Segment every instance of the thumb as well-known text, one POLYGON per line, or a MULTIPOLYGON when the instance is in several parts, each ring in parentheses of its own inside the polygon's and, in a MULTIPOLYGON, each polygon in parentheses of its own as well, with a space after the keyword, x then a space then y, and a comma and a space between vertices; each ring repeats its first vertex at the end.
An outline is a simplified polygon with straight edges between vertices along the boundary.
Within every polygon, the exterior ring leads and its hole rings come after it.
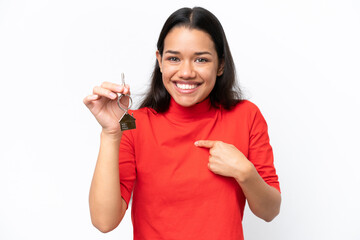
POLYGON ((194 143, 195 145, 195 146, 199 147, 210 148, 214 147, 214 146, 217 141, 207 140, 199 140, 194 143))

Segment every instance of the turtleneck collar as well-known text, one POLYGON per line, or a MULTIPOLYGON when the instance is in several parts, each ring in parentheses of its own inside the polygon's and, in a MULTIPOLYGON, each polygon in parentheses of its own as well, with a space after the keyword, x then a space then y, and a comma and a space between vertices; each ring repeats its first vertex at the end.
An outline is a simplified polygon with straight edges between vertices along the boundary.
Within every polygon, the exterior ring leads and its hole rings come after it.
POLYGON ((184 121, 191 121, 206 118, 210 118, 214 117, 216 113, 216 109, 211 106, 211 103, 209 98, 207 98, 201 102, 189 107, 184 107, 180 105, 172 98, 171 97, 170 104, 168 111, 164 113, 168 117, 172 119, 184 121))

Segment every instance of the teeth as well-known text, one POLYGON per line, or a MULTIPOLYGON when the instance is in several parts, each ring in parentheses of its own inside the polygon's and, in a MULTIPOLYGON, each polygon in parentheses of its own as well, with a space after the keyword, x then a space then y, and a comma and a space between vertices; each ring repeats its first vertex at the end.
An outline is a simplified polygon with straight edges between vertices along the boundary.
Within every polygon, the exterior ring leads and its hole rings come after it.
POLYGON ((181 89, 193 89, 197 87, 196 83, 195 85, 193 84, 189 85, 191 84, 182 84, 176 83, 176 86, 181 89))

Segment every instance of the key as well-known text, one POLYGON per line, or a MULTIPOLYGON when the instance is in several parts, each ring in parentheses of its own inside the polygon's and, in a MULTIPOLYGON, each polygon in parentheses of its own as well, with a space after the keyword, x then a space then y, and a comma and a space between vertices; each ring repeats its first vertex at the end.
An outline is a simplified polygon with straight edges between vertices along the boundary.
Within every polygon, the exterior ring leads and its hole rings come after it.
POLYGON ((124 88, 125 86, 125 78, 124 73, 121 73, 121 83, 124 88))
MULTIPOLYGON (((125 108, 122 107, 120 103, 121 98, 125 95, 121 94, 118 96, 117 103, 119 107, 119 108, 125 112, 119 121, 120 126, 121 130, 122 131, 134 129, 136 129, 136 125, 135 120, 137 120, 133 117, 133 113, 131 116, 128 112, 132 105, 132 99, 129 94, 125 96, 128 96, 129 98, 130 103, 129 107, 125 108)), ((122 73, 121 76, 121 81, 123 86, 125 86, 125 80, 124 73, 122 73)))

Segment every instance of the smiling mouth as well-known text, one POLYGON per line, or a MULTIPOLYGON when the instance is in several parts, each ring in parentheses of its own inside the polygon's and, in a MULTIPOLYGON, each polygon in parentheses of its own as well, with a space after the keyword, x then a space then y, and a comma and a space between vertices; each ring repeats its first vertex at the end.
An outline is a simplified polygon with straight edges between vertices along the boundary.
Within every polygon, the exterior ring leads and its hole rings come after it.
POLYGON ((184 84, 182 83, 175 83, 176 87, 177 87, 183 90, 189 90, 197 88, 200 84, 196 83, 191 84, 189 83, 184 84))

